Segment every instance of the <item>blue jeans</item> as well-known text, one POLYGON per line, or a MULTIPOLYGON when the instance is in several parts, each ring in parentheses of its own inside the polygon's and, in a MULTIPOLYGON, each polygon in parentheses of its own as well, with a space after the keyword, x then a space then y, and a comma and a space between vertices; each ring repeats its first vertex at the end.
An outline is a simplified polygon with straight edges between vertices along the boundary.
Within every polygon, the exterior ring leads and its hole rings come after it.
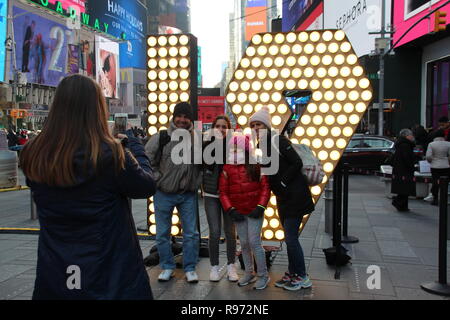
POLYGON ((287 248, 289 266, 288 267, 290 274, 296 274, 301 277, 306 277, 306 270, 303 251, 299 241, 299 229, 302 219, 301 217, 297 218, 285 218, 283 222, 283 228, 285 232, 285 240, 287 248))
POLYGON ((185 272, 194 271, 199 257, 199 234, 197 229, 196 198, 196 194, 192 192, 181 194, 171 194, 162 192, 158 190, 154 196, 155 213, 156 223, 156 242, 160 260, 160 267, 163 269, 175 269, 176 267, 172 251, 171 237, 172 217, 175 206, 178 210, 183 232, 183 267, 185 272))

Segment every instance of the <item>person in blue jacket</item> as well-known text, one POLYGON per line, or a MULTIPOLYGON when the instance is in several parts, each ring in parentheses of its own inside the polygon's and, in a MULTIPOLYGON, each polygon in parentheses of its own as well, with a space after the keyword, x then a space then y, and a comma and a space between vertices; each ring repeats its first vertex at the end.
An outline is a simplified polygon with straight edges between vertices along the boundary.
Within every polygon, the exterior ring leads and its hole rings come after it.
POLYGON ((107 122, 108 112, 105 99, 98 84, 89 78, 78 74, 65 77, 58 86, 45 127, 39 135, 25 146, 19 160, 37 207, 40 225, 37 268, 33 299, 153 299, 148 275, 145 268, 133 218, 127 198, 147 198, 155 194, 155 185, 148 159, 143 147, 130 131, 118 137, 123 141, 116 140, 109 131, 107 122))

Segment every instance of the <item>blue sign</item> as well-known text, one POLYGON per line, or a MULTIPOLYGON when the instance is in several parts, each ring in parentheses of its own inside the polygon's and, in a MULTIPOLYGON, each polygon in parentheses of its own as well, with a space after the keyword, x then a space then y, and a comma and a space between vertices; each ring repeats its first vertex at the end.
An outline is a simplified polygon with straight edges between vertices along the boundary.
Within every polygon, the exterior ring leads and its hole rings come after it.
POLYGON ((267 1, 265 0, 247 0, 247 4, 246 7, 266 7, 267 3, 267 1))
POLYGON ((5 73, 5 68, 6 50, 5 46, 7 27, 7 18, 8 2, 7 0, 0 2, 0 81, 4 81, 5 73))
POLYGON ((291 31, 301 17, 314 3, 319 2, 316 0, 288 0, 283 2, 282 21, 282 31, 284 32, 291 31))
POLYGON ((113 36, 124 40, 120 45, 120 68, 135 68, 146 69, 146 48, 147 20, 147 8, 137 1, 121 0, 96 0, 94 1, 89 1, 87 8, 87 13, 98 18, 103 22, 109 24, 108 33, 113 36))

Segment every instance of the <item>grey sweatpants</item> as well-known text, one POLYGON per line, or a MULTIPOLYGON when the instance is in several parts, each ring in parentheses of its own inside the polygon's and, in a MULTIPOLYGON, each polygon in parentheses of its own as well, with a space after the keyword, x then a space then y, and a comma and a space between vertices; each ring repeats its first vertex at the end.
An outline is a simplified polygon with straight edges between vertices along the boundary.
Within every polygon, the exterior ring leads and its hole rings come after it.
POLYGON ((256 260, 257 268, 257 276, 267 276, 268 274, 266 261, 264 248, 262 246, 261 235, 261 231, 264 219, 264 216, 258 219, 248 218, 246 216, 244 221, 236 222, 236 227, 239 238, 242 251, 242 254, 246 272, 254 272, 253 258, 253 254, 256 260))
POLYGON ((219 265, 219 245, 221 233, 222 217, 223 215, 223 221, 226 244, 228 264, 234 264, 236 256, 236 228, 231 218, 228 214, 224 213, 219 199, 214 197, 204 196, 204 202, 205 208, 209 229, 209 248, 210 262, 213 267, 219 265))

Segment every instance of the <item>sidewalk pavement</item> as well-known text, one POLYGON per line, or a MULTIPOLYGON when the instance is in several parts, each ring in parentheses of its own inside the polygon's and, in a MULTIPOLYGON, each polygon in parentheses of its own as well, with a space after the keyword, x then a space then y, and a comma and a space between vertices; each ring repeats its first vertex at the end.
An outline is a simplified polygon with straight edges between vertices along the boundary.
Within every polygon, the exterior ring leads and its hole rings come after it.
MULTIPOLYGON (((349 211, 349 235, 359 237, 360 243, 346 245, 352 264, 341 268, 341 276, 339 280, 334 279, 335 268, 327 265, 322 249, 332 246, 331 236, 324 232, 325 221, 324 200, 320 200, 300 238, 303 248, 308 272, 313 282, 313 288, 292 292, 274 287, 274 282, 280 278, 287 269, 287 258, 286 247, 278 254, 270 271, 270 285, 263 291, 252 290, 251 286, 241 288, 226 279, 226 257, 225 244, 221 244, 220 262, 222 281, 214 283, 209 281, 209 259, 201 257, 197 269, 200 280, 198 284, 189 284, 185 281, 183 269, 177 269, 173 280, 167 283, 158 283, 157 278, 160 271, 159 266, 147 267, 155 299, 214 300, 324 300, 332 299, 405 300, 417 299, 446 300, 450 299, 426 293, 419 287, 423 283, 438 280, 438 208, 422 200, 410 200, 411 212, 404 213, 396 211, 391 205, 384 192, 384 185, 378 177, 351 175, 350 180, 349 211), (369 289, 367 285, 369 275, 367 268, 373 265, 379 266, 381 273, 381 289, 369 289)), ((0 299, 25 300, 31 299, 35 277, 38 235, 0 234, 0 299)), ((0 227, 39 228, 39 222, 30 220, 30 190, 22 191, 0 192, 0 227)), ((146 227, 146 200, 133 200, 133 215, 138 229, 146 227)), ((202 235, 207 236, 208 230, 202 202, 200 200, 200 218, 202 235)), ((155 241, 140 240, 143 255, 147 256, 155 241)), ((278 243, 264 243, 268 245, 278 245, 278 243)))

